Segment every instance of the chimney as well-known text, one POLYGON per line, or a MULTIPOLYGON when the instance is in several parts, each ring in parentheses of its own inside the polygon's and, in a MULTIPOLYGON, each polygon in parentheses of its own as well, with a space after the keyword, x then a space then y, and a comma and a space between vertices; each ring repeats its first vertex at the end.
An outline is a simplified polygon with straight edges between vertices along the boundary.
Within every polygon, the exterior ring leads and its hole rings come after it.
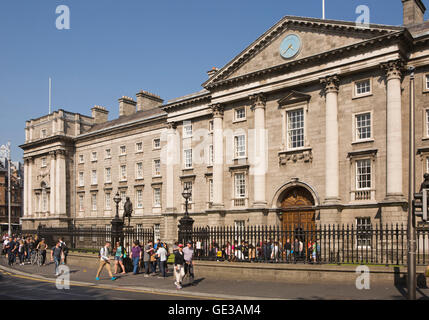
POLYGON ((125 116, 134 114, 136 111, 136 103, 132 98, 125 96, 124 96, 118 100, 119 102, 119 116, 125 116))
POLYGON ((94 120, 94 124, 98 124, 103 123, 108 121, 108 117, 109 111, 105 108, 101 106, 97 106, 97 105, 91 109, 92 111, 92 117, 94 120))
POLYGON ((403 6, 403 25, 405 26, 409 26, 417 24, 420 24, 424 22, 424 16, 426 9, 426 8, 423 3, 422 0, 402 0, 403 6))
POLYGON ((209 77, 209 80, 219 69, 215 67, 214 67, 209 71, 207 73, 209 77))
POLYGON ((137 111, 145 111, 157 108, 161 106, 163 104, 164 100, 159 96, 146 91, 141 90, 141 91, 136 94, 137 100, 137 111))

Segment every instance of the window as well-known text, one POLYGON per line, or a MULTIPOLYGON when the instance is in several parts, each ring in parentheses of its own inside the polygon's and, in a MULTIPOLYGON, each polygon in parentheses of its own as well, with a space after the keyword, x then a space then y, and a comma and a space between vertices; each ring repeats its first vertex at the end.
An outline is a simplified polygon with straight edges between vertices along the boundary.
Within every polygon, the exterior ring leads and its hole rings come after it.
POLYGON ((246 148, 245 135, 239 135, 234 137, 235 155, 236 158, 241 158, 246 156, 246 148))
POLYGON ((304 109, 298 109, 296 110, 292 110, 287 112, 287 129, 288 145, 288 149, 292 149, 299 148, 304 146, 304 109))
POLYGON ((243 173, 236 173, 234 177, 235 177, 235 198, 237 199, 246 197, 246 191, 245 174, 243 173))
POLYGON ((357 245, 360 247, 370 247, 371 245, 371 232, 370 234, 371 228, 371 219, 368 217, 360 217, 356 218, 357 239, 357 245))
POLYGON ((97 161, 97 152, 92 152, 91 155, 91 161, 93 162, 97 161))
POLYGON ((107 168, 105 168, 105 183, 111 183, 111 168, 109 167, 107 168))
POLYGON ((113 226, 109 225, 105 225, 106 236, 106 240, 104 241, 111 241, 111 227, 113 226))
POLYGON ((356 139, 357 141, 361 140, 370 139, 371 137, 371 113, 363 113, 365 114, 360 114, 356 115, 356 139))
POLYGON ((428 90, 429 90, 429 75, 425 75, 425 89, 428 90))
POLYGON ((97 211, 97 194, 93 194, 92 193, 91 198, 92 211, 97 211))
POLYGON ((426 173, 429 173, 429 157, 427 157, 426 160, 426 173))
POLYGON ((355 82, 355 95, 358 96, 359 96, 371 93, 371 83, 370 79, 368 79, 364 80, 355 82))
POLYGON ((47 136, 47 130, 46 129, 42 129, 40 133, 40 138, 46 138, 47 136))
POLYGON ((160 207, 161 205, 161 189, 159 188, 155 188, 153 189, 154 195, 154 199, 153 204, 154 202, 154 207, 160 207))
POLYGON ((136 179, 143 179, 143 163, 141 162, 137 163, 136 164, 136 179))
POLYGON ((160 159, 155 159, 153 163, 154 166, 153 171, 154 176, 159 176, 161 175, 160 164, 160 159))
POLYGON ((82 187, 84 186, 84 172, 79 172, 79 186, 82 187))
POLYGON ((136 152, 143 152, 143 144, 142 142, 138 142, 137 144, 136 142, 136 152))
POLYGON ((209 166, 212 166, 214 162, 214 151, 212 143, 210 146, 209 144, 209 149, 208 162, 209 166))
POLYGON ((426 122, 425 120, 426 124, 426 136, 429 137, 429 109, 426 109, 426 120, 425 118, 426 122))
POLYGON ((186 149, 188 150, 184 150, 184 168, 192 168, 192 149, 186 149))
POLYGON ((47 211, 47 207, 48 199, 47 193, 45 188, 43 188, 42 191, 41 198, 42 196, 41 210, 42 212, 46 212, 47 211))
POLYGON ((183 126, 183 138, 188 138, 192 137, 193 132, 192 131, 192 124, 186 123, 183 126))
POLYGON ((83 194, 79 194, 79 211, 82 212, 84 211, 84 196, 83 194))
POLYGON ((126 165, 121 165, 120 168, 120 179, 121 181, 125 181, 127 180, 127 176, 126 165))
POLYGON ((366 159, 364 160, 357 160, 356 163, 356 189, 358 190, 367 189, 371 189, 371 161, 370 159, 366 159))
POLYGON ((160 224, 155 224, 154 227, 154 241, 156 241, 160 239, 161 238, 160 231, 160 224))
POLYGON ((246 115, 245 108, 243 107, 241 108, 239 108, 235 109, 234 116, 234 120, 237 121, 243 120, 246 119, 246 115))
POLYGON ((213 202, 213 179, 209 179, 209 202, 213 202))
POLYGON ((47 159, 48 158, 44 157, 42 158, 41 159, 41 167, 46 167, 47 165, 47 159))
POLYGON ((137 208, 143 208, 143 190, 137 190, 136 193, 136 200, 137 208))
POLYGON ((82 155, 79 155, 79 162, 80 164, 84 163, 84 155, 80 154, 82 155))
POLYGON ((157 138, 153 140, 153 149, 160 149, 161 147, 161 142, 159 138, 157 138))
POLYGON ((92 170, 91 179, 91 184, 93 185, 97 185, 97 172, 96 170, 92 170))
POLYGON ((123 207, 126 201, 126 192, 124 191, 120 191, 121 202, 120 205, 120 209, 123 210, 123 207))
POLYGON ((120 146, 120 155, 125 155, 126 153, 126 146, 122 145, 124 146, 120 146))
POLYGON ((110 192, 106 192, 105 195, 105 209, 107 210, 111 210, 111 194, 110 192))
POLYGON ((190 191, 191 195, 191 196, 188 200, 191 204, 192 202, 192 184, 193 186, 192 182, 188 181, 186 182, 184 182, 183 188, 186 189, 188 189, 190 191))
POLYGON ((105 152, 105 157, 106 159, 110 159, 111 157, 111 149, 109 148, 110 149, 106 149, 105 152))
POLYGON ((213 132, 214 127, 214 123, 213 120, 210 120, 209 123, 209 132, 213 132))

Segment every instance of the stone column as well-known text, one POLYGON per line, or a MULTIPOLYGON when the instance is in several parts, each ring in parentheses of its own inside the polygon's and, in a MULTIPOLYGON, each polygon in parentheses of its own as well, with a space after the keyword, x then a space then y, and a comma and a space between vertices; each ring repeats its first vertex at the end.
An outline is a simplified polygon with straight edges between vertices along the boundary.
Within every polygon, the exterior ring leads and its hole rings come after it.
POLYGON ((177 124, 175 123, 168 123, 167 140, 167 144, 166 167, 166 176, 167 174, 166 185, 167 189, 166 196, 166 212, 175 212, 174 201, 174 167, 177 163, 180 158, 177 151, 179 144, 177 137, 176 138, 177 130, 176 132, 177 124))
POLYGON ((214 154, 213 173, 213 202, 212 207, 216 208, 216 207, 220 208, 224 207, 223 198, 223 164, 224 160, 223 153, 223 115, 224 111, 223 107, 219 104, 212 105, 213 117, 213 150, 214 154))
POLYGON ((382 68, 386 71, 387 106, 386 137, 387 150, 386 163, 386 199, 395 200, 403 199, 403 194, 402 171, 403 167, 402 162, 402 141, 401 86, 401 71, 403 67, 403 60, 396 60, 382 64, 382 68))
POLYGON ((31 157, 29 158, 28 159, 28 174, 27 178, 28 180, 26 193, 27 195, 27 200, 28 202, 27 207, 28 209, 27 214, 30 216, 34 215, 33 214, 33 206, 34 200, 33 200, 32 174, 33 158, 31 157))
POLYGON ((254 151, 253 149, 254 154, 252 158, 252 168, 251 173, 253 174, 254 182, 254 192, 253 207, 265 207, 267 203, 266 200, 266 160, 267 154, 265 122, 265 112, 266 100, 263 94, 258 94, 250 97, 253 104, 252 109, 254 110, 255 116, 254 151))
POLYGON ((338 203, 340 199, 339 198, 339 146, 338 123, 338 101, 339 81, 338 76, 334 75, 321 79, 321 82, 324 87, 326 100, 325 121, 325 126, 326 130, 325 137, 326 142, 325 145, 325 203, 338 203))
POLYGON ((65 150, 58 150, 57 153, 55 178, 56 178, 55 190, 56 208, 56 215, 65 215, 66 213, 66 169, 65 150))
POLYGON ((29 166, 28 162, 29 162, 27 158, 25 158, 24 161, 24 217, 27 217, 28 215, 28 192, 29 170, 29 166))
POLYGON ((55 207, 56 199, 56 152, 51 150, 50 155, 51 160, 50 169, 50 215, 54 215, 56 211, 56 205, 55 207))

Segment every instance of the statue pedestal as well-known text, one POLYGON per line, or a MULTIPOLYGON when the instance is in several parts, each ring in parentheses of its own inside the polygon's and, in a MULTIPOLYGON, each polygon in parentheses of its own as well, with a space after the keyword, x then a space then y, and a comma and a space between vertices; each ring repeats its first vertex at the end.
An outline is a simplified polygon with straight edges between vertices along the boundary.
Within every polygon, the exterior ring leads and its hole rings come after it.
POLYGON ((178 238, 179 242, 184 244, 185 243, 189 241, 192 241, 192 234, 194 221, 191 217, 187 216, 185 216, 179 220, 179 231, 178 238))
POLYGON ((115 217, 111 222, 112 227, 111 230, 112 246, 114 247, 117 241, 118 241, 122 244, 123 244, 124 234, 123 230, 124 226, 124 224, 123 220, 118 217, 115 217))

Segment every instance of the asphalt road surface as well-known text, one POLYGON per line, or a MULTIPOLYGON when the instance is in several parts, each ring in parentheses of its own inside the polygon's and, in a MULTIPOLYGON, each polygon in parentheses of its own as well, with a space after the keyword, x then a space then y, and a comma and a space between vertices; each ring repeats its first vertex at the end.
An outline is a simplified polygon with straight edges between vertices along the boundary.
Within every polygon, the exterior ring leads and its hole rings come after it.
POLYGON ((181 296, 179 291, 177 295, 167 294, 159 294, 135 292, 131 290, 127 290, 123 289, 119 290, 99 288, 94 288, 83 286, 71 285, 69 290, 57 290, 55 283, 47 282, 39 280, 32 280, 20 276, 4 273, 0 273, 0 300, 192 300, 192 298, 181 296))

